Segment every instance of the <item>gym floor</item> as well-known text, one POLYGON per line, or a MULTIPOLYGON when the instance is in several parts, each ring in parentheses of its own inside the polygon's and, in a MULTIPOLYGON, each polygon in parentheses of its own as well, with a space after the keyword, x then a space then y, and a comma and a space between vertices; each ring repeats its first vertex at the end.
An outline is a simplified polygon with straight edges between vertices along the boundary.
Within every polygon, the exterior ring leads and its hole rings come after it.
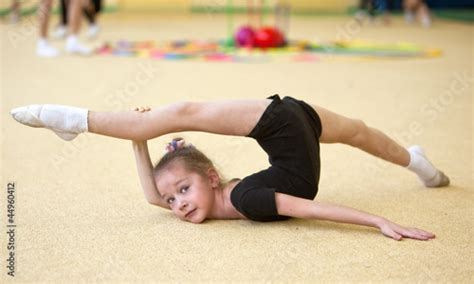
MULTIPOLYGON (((441 282, 468 283, 474 281, 473 260, 473 81, 473 24, 437 20, 430 29, 405 24, 402 18, 395 18, 390 28, 379 24, 355 25, 350 17, 295 17, 291 19, 290 38, 329 42, 340 35, 385 43, 410 42, 423 46, 443 49, 443 56, 436 58, 383 59, 370 61, 322 60, 317 62, 217 63, 194 61, 162 61, 132 57, 95 56, 85 57, 65 55, 50 60, 35 56, 36 20, 32 16, 18 25, 1 25, 1 97, 2 189, 1 198, 2 241, 1 259, 7 260, 7 184, 15 183, 15 278, 8 276, 6 265, 1 266, 2 281, 51 281, 55 282, 102 281, 152 281, 191 282, 197 281, 354 282, 441 282), (62 141, 50 131, 25 127, 12 120, 8 111, 17 106, 40 103, 75 105, 95 110, 116 111, 143 105, 155 106, 183 100, 209 100, 233 98, 264 98, 275 93, 297 97, 350 117, 363 119, 366 123, 383 131, 405 145, 422 144, 433 163, 451 178, 452 185, 446 188, 428 189, 421 186, 415 175, 402 168, 390 165, 355 149, 340 145, 322 145, 322 170, 318 200, 346 205, 386 217, 396 222, 434 232, 438 238, 425 242, 406 239, 399 242, 386 238, 375 229, 311 220, 295 219, 283 222, 261 223, 241 220, 227 221, 210 221, 197 225, 180 221, 168 211, 148 204, 141 191, 130 142, 86 134, 71 142, 62 141)), ((226 37, 226 19, 219 15, 147 15, 113 13, 101 16, 101 37, 88 44, 97 46, 105 41, 126 40, 164 40, 226 37)), ((252 139, 197 133, 182 133, 159 138, 149 142, 153 160, 157 160, 171 137, 182 136, 209 155, 228 178, 245 176, 268 166, 265 154, 252 139)), ((64 41, 52 41, 53 45, 63 49, 64 41)))

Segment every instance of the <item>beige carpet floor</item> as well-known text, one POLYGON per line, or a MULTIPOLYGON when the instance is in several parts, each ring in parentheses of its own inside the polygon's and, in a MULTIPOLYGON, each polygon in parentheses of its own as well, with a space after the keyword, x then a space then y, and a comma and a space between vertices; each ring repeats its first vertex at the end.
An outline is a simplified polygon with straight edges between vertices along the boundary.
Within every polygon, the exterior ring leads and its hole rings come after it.
MULTIPOLYGON (((431 29, 407 25, 397 17, 389 28, 379 24, 358 26, 350 17, 324 18, 301 17, 292 19, 290 37, 321 41, 343 38, 363 39, 386 43, 411 42, 424 46, 441 48, 444 53, 440 58, 363 61, 336 60, 307 63, 277 62, 262 64, 213 63, 186 61, 168 62, 135 58, 62 56, 54 59, 37 58, 35 54, 36 22, 32 17, 16 27, 3 23, 1 27, 1 106, 2 180, 1 203, 1 281, 70 283, 99 281, 208 282, 394 282, 417 283, 436 282, 469 283, 474 282, 473 259, 473 25, 437 20, 431 29), (320 105, 347 116, 360 118, 406 145, 421 144, 435 164, 450 176, 452 184, 449 188, 424 189, 413 174, 402 168, 390 165, 355 149, 340 145, 323 145, 319 200, 347 205, 384 216, 402 224, 423 228, 437 234, 437 239, 426 242, 407 240, 397 242, 383 236, 376 229, 311 220, 291 220, 283 222, 261 223, 246 221, 210 221, 197 225, 180 221, 167 211, 147 204, 140 189, 130 142, 85 134, 72 142, 62 141, 49 131, 25 127, 13 121, 8 113, 11 108, 27 104, 50 103, 73 105, 106 111, 125 110, 138 105, 155 106, 181 100, 206 100, 230 98, 262 98, 275 93, 294 96, 320 105), (15 183, 15 278, 8 276, 7 193, 8 183, 15 183)), ((215 15, 139 15, 109 14, 101 18, 102 33, 91 45, 117 39, 158 40, 225 37, 226 19, 215 15)), ((227 177, 243 177, 268 166, 264 152, 250 139, 195 133, 180 134, 207 153, 227 177)), ((158 159, 171 135, 150 142, 153 159, 158 159)), ((52 41, 53 45, 63 49, 64 41, 52 41)))

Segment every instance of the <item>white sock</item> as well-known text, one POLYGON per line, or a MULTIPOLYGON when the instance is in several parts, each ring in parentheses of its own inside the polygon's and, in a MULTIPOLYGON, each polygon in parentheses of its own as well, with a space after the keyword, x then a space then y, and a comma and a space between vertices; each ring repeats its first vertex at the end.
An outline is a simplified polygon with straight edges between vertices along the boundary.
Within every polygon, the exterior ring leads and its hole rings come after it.
POLYGON ((427 187, 438 187, 445 186, 449 185, 449 178, 445 174, 434 167, 431 163, 426 157, 423 150, 420 146, 413 146, 407 149, 410 155, 410 162, 407 168, 412 171, 416 173, 423 184, 427 187))
POLYGON ((87 132, 88 128, 88 109, 58 105, 30 105, 28 106, 16 108, 10 112, 14 119, 23 124, 33 127, 43 127, 52 130, 61 138, 68 141, 72 140, 80 133, 87 132))

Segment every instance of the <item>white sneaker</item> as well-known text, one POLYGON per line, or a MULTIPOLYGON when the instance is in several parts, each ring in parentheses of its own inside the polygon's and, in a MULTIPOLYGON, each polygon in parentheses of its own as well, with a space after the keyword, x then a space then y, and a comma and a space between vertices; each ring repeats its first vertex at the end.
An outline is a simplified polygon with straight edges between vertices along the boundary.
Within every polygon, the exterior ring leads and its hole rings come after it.
POLYGON ((38 40, 36 52, 38 56, 43 57, 55 57, 59 55, 60 54, 58 50, 50 45, 49 44, 48 42, 44 40, 40 40, 39 42, 38 40))
POLYGON ((67 52, 71 54, 85 55, 89 55, 93 52, 92 48, 86 46, 79 42, 76 37, 70 36, 67 40, 65 49, 66 49, 67 52))
POLYGON ((90 38, 95 38, 98 34, 100 30, 100 27, 98 25, 94 24, 90 25, 88 30, 87 32, 87 36, 90 38))
POLYGON ((58 39, 61 39, 65 37, 67 33, 67 27, 62 25, 59 25, 55 30, 53 33, 53 36, 58 39))

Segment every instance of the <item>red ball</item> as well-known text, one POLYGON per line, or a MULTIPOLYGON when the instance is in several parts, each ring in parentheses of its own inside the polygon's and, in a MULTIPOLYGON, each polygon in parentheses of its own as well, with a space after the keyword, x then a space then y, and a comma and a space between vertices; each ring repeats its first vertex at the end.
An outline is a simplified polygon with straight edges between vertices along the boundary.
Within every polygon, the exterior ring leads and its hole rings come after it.
POLYGON ((255 36, 255 45, 258 47, 262 48, 279 47, 283 45, 284 43, 284 37, 282 33, 276 28, 270 27, 264 27, 256 31, 255 36))
POLYGON ((281 47, 285 45, 285 39, 284 35, 279 29, 275 28, 273 28, 273 37, 272 35, 273 41, 273 46, 276 47, 281 47))

